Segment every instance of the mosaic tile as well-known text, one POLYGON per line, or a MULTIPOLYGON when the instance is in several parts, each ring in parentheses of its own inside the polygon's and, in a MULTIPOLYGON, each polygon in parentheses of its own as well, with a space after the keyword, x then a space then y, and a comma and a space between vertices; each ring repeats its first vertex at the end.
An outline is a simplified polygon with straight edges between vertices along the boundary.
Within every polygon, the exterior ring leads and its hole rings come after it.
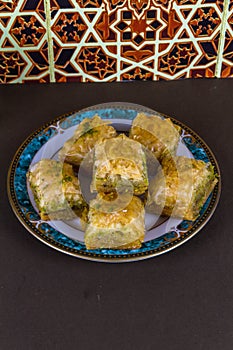
POLYGON ((41 82, 45 82, 49 81, 48 44, 47 46, 47 33, 44 6, 43 1, 39 0, 15 0, 11 1, 0 1, 0 83, 25 82, 31 82, 36 81, 41 82))
POLYGON ((158 54, 158 62, 159 80, 162 76, 163 79, 186 78, 214 77, 217 59, 222 13, 221 9, 215 2, 205 1, 192 1, 177 0, 173 4, 169 12, 164 12, 163 17, 166 22, 166 26, 160 36, 158 54))
POLYGON ((71 1, 73 0, 61 1, 51 1, 51 35, 53 48, 54 60, 51 68, 54 72, 56 81, 77 81, 81 82, 86 81, 86 78, 95 78, 97 76, 97 80, 103 80, 108 73, 104 74, 104 64, 106 56, 100 46, 100 40, 94 39, 91 28, 97 19, 96 17, 99 12, 98 10, 101 5, 101 1, 71 1), (91 58, 95 61, 92 65, 91 58), (97 59, 98 53, 101 57, 97 59), (96 43, 94 47, 93 46, 92 42, 96 43))
POLYGON ((225 43, 224 41, 223 56, 222 63, 221 76, 222 78, 226 78, 233 77, 233 2, 230 2, 229 6, 229 10, 227 19, 226 28, 225 43))
POLYGON ((0 0, 0 83, 37 81, 41 82, 64 82, 75 81, 79 82, 102 81, 149 80, 167 80, 187 78, 214 77, 220 71, 219 76, 232 76, 232 2, 230 2, 229 15, 227 25, 224 21, 224 0, 88 0, 0 0), (222 42, 221 29, 223 31, 226 24, 226 36, 224 46, 222 42), (223 52, 218 49, 224 47, 223 52))

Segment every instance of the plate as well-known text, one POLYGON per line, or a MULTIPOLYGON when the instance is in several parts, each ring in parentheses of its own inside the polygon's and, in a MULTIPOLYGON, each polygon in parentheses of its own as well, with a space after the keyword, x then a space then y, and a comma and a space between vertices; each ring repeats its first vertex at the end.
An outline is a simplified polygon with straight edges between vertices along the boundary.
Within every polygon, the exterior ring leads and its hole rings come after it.
POLYGON ((166 119, 167 116, 140 105, 116 102, 96 105, 80 111, 61 116, 40 128, 26 139, 15 154, 8 173, 8 196, 14 212, 20 221, 30 233, 47 245, 64 253, 77 257, 90 260, 105 262, 122 262, 135 261, 160 255, 177 247, 189 240, 205 225, 213 214, 218 202, 221 188, 220 173, 219 167, 213 153, 203 140, 190 128, 172 117, 168 117, 182 129, 177 154, 209 162, 214 166, 215 171, 219 176, 219 181, 202 208, 198 217, 194 222, 172 218, 157 217, 156 215, 146 214, 146 232, 145 241, 140 249, 124 250, 99 249, 93 250, 86 250, 84 243, 84 234, 78 219, 67 221, 44 221, 40 219, 31 191, 27 183, 26 174, 31 165, 43 158, 57 159, 58 152, 66 140, 70 138, 78 124, 85 118, 90 118, 97 114, 102 118, 110 121, 112 125, 116 127, 118 131, 127 132, 138 111, 149 115, 154 114, 166 119))

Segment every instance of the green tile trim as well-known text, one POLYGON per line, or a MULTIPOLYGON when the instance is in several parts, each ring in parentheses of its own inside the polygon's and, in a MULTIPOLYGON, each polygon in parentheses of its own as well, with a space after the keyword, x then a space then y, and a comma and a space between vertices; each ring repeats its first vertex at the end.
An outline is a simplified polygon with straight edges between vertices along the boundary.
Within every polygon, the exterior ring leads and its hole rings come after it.
POLYGON ((215 76, 218 78, 222 77, 221 76, 222 62, 223 58, 224 46, 225 42, 226 28, 229 12, 229 10, 230 0, 224 0, 223 10, 222 21, 220 32, 220 38, 218 48, 218 52, 215 71, 215 76))
POLYGON ((53 41, 51 33, 51 11, 50 0, 44 0, 44 6, 46 17, 47 36, 48 48, 48 58, 49 70, 50 82, 56 82, 55 76, 54 61, 54 60, 53 41))

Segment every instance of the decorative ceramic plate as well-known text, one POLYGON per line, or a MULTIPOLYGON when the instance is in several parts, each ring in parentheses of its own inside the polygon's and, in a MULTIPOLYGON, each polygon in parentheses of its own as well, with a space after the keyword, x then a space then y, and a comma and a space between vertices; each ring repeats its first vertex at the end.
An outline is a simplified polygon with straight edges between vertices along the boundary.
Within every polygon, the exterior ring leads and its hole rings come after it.
MULTIPOLYGON (((172 218, 156 217, 156 215, 147 214, 145 219, 146 231, 145 240, 140 249, 126 250, 117 250, 105 249, 87 250, 84 244, 84 234, 78 219, 67 221, 44 221, 40 219, 34 200, 26 179, 26 174, 30 166, 42 158, 49 158, 56 159, 59 150, 67 139, 71 137, 77 125, 86 117, 92 117, 97 114, 104 119, 111 120, 112 125, 119 131, 126 132, 130 129, 131 122, 136 116, 138 112, 143 112, 149 115, 156 114, 166 119, 165 116, 148 108, 138 105, 126 103, 108 103, 94 106, 69 115, 62 116, 47 124, 28 137, 18 150, 9 169, 8 182, 8 193, 11 205, 17 217, 30 233, 47 245, 64 253, 77 257, 90 260, 106 262, 119 262, 134 261, 159 255, 177 247, 191 238, 205 225, 212 215, 219 199, 221 182, 219 177, 218 183, 202 208, 198 217, 194 222, 172 218)), ((188 127, 176 120, 171 118, 174 123, 182 128, 177 154, 209 162, 213 165, 216 173, 220 175, 219 168, 215 158, 211 151, 202 139, 188 127)))

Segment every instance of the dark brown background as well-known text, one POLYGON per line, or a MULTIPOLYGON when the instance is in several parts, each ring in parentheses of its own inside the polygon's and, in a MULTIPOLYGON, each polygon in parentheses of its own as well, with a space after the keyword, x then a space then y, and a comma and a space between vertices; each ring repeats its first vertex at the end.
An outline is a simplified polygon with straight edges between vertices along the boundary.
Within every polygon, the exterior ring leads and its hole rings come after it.
POLYGON ((233 80, 219 80, 212 79, 163 82, 143 82, 99 84, 0 85, 0 128, 1 132, 0 175, 0 239, 1 245, 0 264, 0 348, 4 350, 79 349, 107 349, 210 350, 231 350, 233 346, 233 226, 232 214, 233 200, 232 182, 233 176, 232 155, 233 143, 232 139, 233 123, 233 80), (8 202, 6 190, 7 171, 11 160, 18 147, 28 135, 46 122, 62 114, 98 103, 112 101, 124 101, 138 103, 175 117, 189 126, 201 136, 211 148, 215 154, 221 169, 223 186, 221 198, 215 214, 207 225, 192 239, 180 247, 164 255, 140 262, 119 264, 96 263, 74 258, 56 251, 36 240, 19 222, 13 213, 8 202))

